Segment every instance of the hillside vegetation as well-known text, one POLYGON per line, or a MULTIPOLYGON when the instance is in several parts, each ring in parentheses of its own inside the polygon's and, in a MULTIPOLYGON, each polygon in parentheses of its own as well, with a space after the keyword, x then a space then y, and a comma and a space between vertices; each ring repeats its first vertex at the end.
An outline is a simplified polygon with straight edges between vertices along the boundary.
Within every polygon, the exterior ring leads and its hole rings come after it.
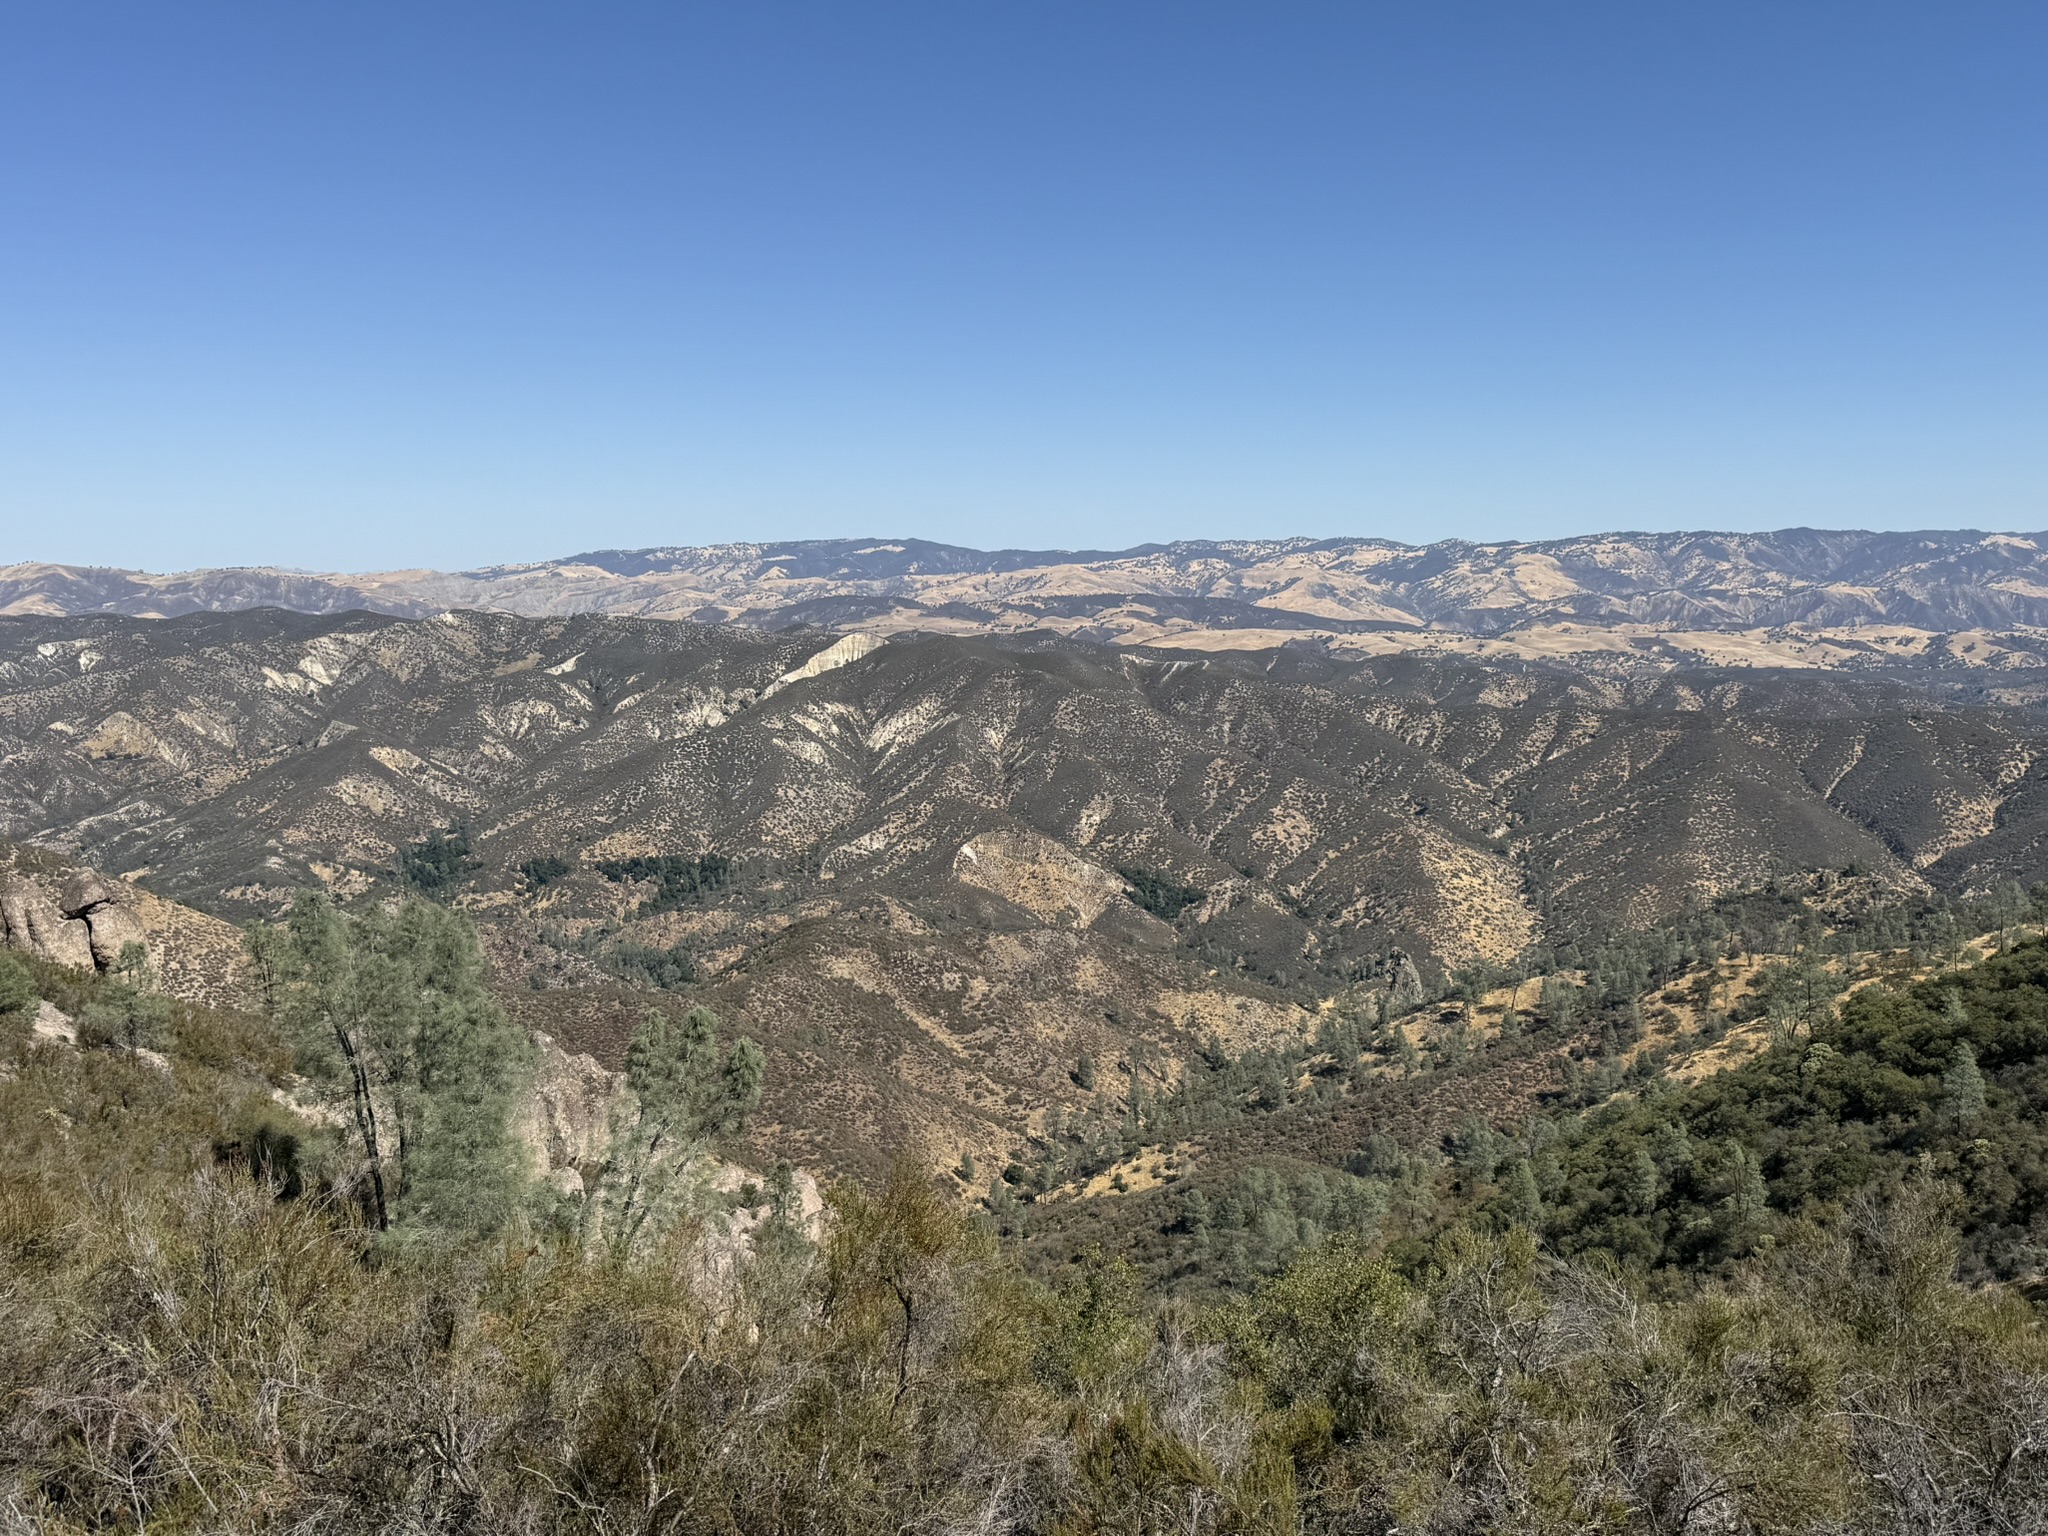
MULTIPOLYGON (((1136 1269, 1100 1249, 1038 1266, 908 1163, 874 1184, 839 1183, 815 1219, 770 1192, 761 1221, 740 1224, 712 1186, 670 1182, 662 1219, 633 1232, 579 1222, 560 1189, 529 1182, 503 1205, 443 1203, 436 1159, 509 1168, 496 1080, 393 1066, 368 1099, 417 1092, 416 1179, 385 1157, 393 1215, 381 1220, 356 1147, 362 1121, 318 1112, 356 1091, 314 1047, 403 967, 424 1007, 387 1043, 499 1028, 460 921, 428 911, 352 931, 315 907, 255 945, 278 967, 274 1007, 244 1016, 173 1002, 149 1011, 150 1046, 110 1030, 67 1045, 35 1021, 46 998, 76 1017, 133 1017, 135 984, 0 959, 0 1518, 51 1531, 1046 1532, 1978 1531, 2035 1529, 2048 1515, 2048 1341, 2021 1284, 2036 1272, 2048 944, 2009 932, 2006 953, 1919 980, 1784 1006, 1760 1056, 1689 1086, 1641 1076, 1548 1105, 1523 1124, 1466 1124, 1423 1176, 1421 1147, 1368 1138, 1356 1148, 1370 1183, 1410 1187, 1402 1237, 1325 1236, 1212 1302, 1159 1299, 1136 1269)), ((633 1100, 694 1149, 724 1146, 748 1100, 744 1053, 651 1021, 635 1040, 633 1100)), ((1533 1047, 1543 1027, 1472 1043, 1444 1079, 1533 1047)), ((1365 1097, 1404 1086, 1365 1059, 1365 1097)), ((680 1178, 656 1158, 632 1177, 680 1178)))
POLYGON ((266 612, 172 618, 0 619, 0 833, 228 918, 278 917, 303 885, 351 902, 422 892, 477 919, 500 1003, 520 1021, 616 1068, 651 992, 682 993, 739 1022, 779 1060, 756 1131, 789 1161, 881 1175, 890 1149, 1007 1165, 1052 1113, 1085 1114, 1075 1061, 1141 1060, 1170 1075, 1214 1034, 1233 1055, 1268 1048, 1314 1025, 1325 1002, 1363 990, 1403 1003, 1457 975, 1598 931, 1639 931, 1792 870, 1853 868, 1891 902, 2048 876, 2048 732, 2037 713, 1878 673, 1654 670, 1623 678, 1509 661, 1127 652, 1047 638, 906 637, 862 651, 828 635, 582 615, 541 620, 466 613, 415 622, 266 612))

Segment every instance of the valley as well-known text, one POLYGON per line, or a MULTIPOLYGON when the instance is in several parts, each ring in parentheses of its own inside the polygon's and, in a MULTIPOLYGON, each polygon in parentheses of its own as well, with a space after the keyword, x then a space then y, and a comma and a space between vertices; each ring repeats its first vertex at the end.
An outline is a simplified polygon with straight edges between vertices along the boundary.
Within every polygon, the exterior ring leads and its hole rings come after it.
POLYGON ((1986 892, 2048 874, 2048 728, 2027 704, 1983 701, 1904 672, 1672 668, 1630 676, 1522 660, 1117 649, 1053 636, 867 636, 608 617, 302 615, 266 610, 163 619, 0 619, 0 834, 228 921, 277 916, 308 885, 352 902, 423 888, 477 920, 504 1004, 530 1027, 615 1065, 641 1012, 668 987, 746 1025, 777 1062, 757 1136, 766 1155, 877 1175, 899 1149, 941 1168, 965 1153, 1000 1164, 1090 1097, 1072 1081, 1078 1059, 1122 1060, 1163 1093, 1211 1038, 1233 1052, 1272 1049, 1310 1034, 1333 1005, 1415 1004, 1468 974, 1517 965, 1595 932, 1644 930, 1694 904, 1819 870, 1848 871, 1890 900, 1986 892))
POLYGON ((1060 1510, 1101 1531, 1157 1516, 1221 1531, 1289 1489, 1278 1531, 1538 1499, 1550 1444, 1576 1467, 1554 1498, 1582 1525, 1598 1497, 1656 1511, 1739 1477, 1743 1509, 1891 1509, 1900 1465, 1960 1514, 2039 1502, 2037 1456, 1980 1468, 2031 1431, 2048 1218, 2040 1086, 2048 976, 2048 679, 2017 630, 1873 646, 1725 629, 1642 647, 1625 623, 1568 621, 1592 646, 1425 628, 1392 645, 1147 643, 1065 627, 781 625, 608 615, 255 609, 153 618, 106 613, 0 617, 0 1299, 14 1320, 6 1458, 39 1507, 118 1526, 118 1498, 204 1523, 207 1483, 151 1461, 161 1443, 292 1510, 391 1510, 433 1529, 471 1509, 630 1511, 648 1496, 745 1530, 762 1502, 847 1530, 954 1507, 1060 1510), (811 1472, 858 1441, 878 1468, 935 1467, 915 1489, 811 1472), (1618 1455, 1653 1390, 1675 1440, 1642 1465, 1618 1455), (1532 1407, 1482 1433, 1486 1464, 1455 1471, 1502 1382, 1532 1407), (1781 1447, 1832 1444, 1824 1478, 1781 1447), (1136 1483, 1116 1470, 1134 1445, 1159 1462, 1136 1483))

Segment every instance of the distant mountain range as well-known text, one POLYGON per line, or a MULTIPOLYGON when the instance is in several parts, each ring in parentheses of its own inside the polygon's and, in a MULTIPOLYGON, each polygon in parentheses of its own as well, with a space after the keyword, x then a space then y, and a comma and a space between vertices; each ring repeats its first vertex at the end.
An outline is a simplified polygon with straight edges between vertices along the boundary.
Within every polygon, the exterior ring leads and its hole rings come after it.
POLYGON ((153 616, 272 607, 322 615, 362 609, 406 618, 470 608, 537 617, 579 613, 724 622, 771 630, 800 624, 883 633, 1053 633, 1116 644, 1254 650, 1290 645, 1358 655, 1417 650, 1483 655, 1606 654, 1622 662, 1852 666, 1910 661, 1934 666, 2039 665, 2048 655, 2048 535, 1944 531, 1889 533, 1797 529, 1765 533, 1616 533, 1540 542, 1407 544, 1377 539, 1184 542, 1114 551, 982 551, 914 540, 801 541, 591 552, 560 560, 459 572, 405 571, 347 575, 242 567, 167 574, 31 563, 0 567, 0 616, 153 616))

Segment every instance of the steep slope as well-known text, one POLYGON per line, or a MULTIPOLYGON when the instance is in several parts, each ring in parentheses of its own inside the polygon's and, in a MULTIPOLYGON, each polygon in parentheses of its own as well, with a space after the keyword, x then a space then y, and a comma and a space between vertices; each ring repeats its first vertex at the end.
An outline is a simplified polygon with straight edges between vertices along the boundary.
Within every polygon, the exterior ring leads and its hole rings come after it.
POLYGON ((877 646, 827 634, 605 618, 301 616, 267 611, 229 616, 0 620, 0 833, 79 858, 226 917, 273 912, 306 883, 352 897, 392 887, 406 852, 440 829, 466 829, 443 891, 483 918, 505 993, 538 1028, 611 1059, 658 981, 715 1001, 781 1052, 769 1117, 793 1145, 859 1162, 902 1144, 999 1154, 1036 1116, 1089 1099, 1075 1077, 1083 1055, 1167 1084, 1209 1035, 1238 1048, 1305 1028, 1304 1006, 1342 986, 1401 990, 1568 932, 1645 923, 1696 896, 1759 885, 1781 870, 1857 866, 1889 889, 1972 888, 2046 873, 2041 762, 2048 731, 2030 711, 1942 699, 1891 680, 1756 670, 1595 677, 1557 668, 1408 657, 1341 660, 1288 651, 1191 657, 1056 642, 905 636, 877 646))

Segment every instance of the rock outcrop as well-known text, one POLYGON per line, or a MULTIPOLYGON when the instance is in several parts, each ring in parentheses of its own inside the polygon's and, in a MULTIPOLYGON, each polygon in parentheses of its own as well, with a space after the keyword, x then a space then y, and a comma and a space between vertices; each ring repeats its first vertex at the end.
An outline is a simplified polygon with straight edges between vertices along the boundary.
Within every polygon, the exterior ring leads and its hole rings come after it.
POLYGON ((108 904, 95 909, 85 918, 89 933, 90 950, 94 963, 102 970, 113 969, 125 949, 132 944, 147 947, 147 938, 141 919, 130 907, 120 904, 108 904))
POLYGON ((566 1192, 581 1193, 584 1180, 604 1158, 609 1143, 613 1107, 624 1086, 624 1074, 606 1069, 589 1055, 564 1051, 549 1035, 536 1031, 534 1037, 539 1057, 531 1096, 515 1124, 515 1132, 532 1153, 537 1169, 566 1192))
POLYGON ((4 925, 6 946, 20 952, 31 953, 56 963, 82 969, 95 969, 89 925, 81 919, 67 919, 41 886, 19 874, 0 876, 0 925, 4 925))
POLYGON ((0 941, 8 948, 81 970, 111 970, 130 943, 147 946, 146 928, 134 908, 130 891, 90 870, 70 871, 51 895, 50 883, 17 869, 0 874, 0 941))

